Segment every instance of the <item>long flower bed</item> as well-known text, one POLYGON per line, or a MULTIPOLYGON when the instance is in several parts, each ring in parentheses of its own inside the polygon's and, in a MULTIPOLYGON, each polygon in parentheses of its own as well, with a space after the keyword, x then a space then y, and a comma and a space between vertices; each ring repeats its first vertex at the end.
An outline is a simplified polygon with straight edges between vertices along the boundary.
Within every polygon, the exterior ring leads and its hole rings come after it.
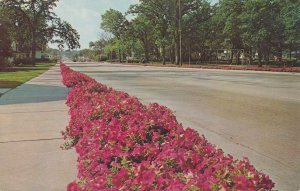
MULTIPOLYGON (((281 72, 294 72, 296 73, 300 72, 300 68, 282 67, 267 67, 249 66, 194 66, 194 68, 210 69, 214 69, 231 70, 242 70, 259 71, 264 71, 281 72)), ((192 67, 193 69, 193 66, 192 67)))
POLYGON ((272 190, 274 184, 268 176, 256 170, 249 162, 247 158, 235 161, 231 155, 224 155, 223 151, 211 144, 195 130, 189 128, 185 129, 178 123, 174 114, 166 107, 156 103, 145 106, 135 97, 130 96, 126 93, 112 89, 79 72, 74 71, 62 63, 61 70, 64 84, 70 88, 66 102, 69 107, 70 121, 63 134, 66 141, 64 147, 69 148, 75 147, 78 157, 78 179, 67 186, 67 191, 95 191, 140 190, 144 191, 153 190, 180 191, 241 190, 272 190))
MULTIPOLYGON (((185 64, 181 67, 185 68, 189 68, 208 69, 212 69, 231 70, 235 70, 254 71, 261 71, 280 72, 285 72, 300 73, 300 67, 274 67, 270 66, 262 67, 251 65, 191 65, 185 64)), ((178 67, 178 65, 172 64, 165 65, 159 64, 153 64, 149 63, 151 64, 141 64, 144 66, 150 66, 169 67, 178 67)), ((142 65, 139 63, 126 63, 129 65, 142 65)))

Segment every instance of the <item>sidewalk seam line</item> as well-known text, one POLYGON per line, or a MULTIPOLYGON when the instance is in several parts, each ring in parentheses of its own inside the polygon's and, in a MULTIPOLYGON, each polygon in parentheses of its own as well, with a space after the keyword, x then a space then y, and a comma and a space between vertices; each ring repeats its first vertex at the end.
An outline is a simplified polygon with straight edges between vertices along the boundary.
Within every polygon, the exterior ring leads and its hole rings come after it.
POLYGON ((22 140, 7 141, 0 141, 0 144, 17 143, 28 142, 33 142, 46 141, 59 140, 63 140, 63 138, 49 138, 47 139, 36 139, 22 140))

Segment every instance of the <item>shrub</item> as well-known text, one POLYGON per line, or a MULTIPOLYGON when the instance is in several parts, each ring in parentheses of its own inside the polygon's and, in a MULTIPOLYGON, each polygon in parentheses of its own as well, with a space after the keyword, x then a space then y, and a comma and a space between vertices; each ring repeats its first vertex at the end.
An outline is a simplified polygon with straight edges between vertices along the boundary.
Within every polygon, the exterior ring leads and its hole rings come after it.
POLYGON ((100 54, 102 55, 96 55, 95 58, 96 61, 107 61, 108 60, 108 56, 104 54, 100 54))
POLYGON ((223 151, 208 142, 204 136, 200 136, 198 132, 190 128, 184 129, 182 125, 176 121, 176 117, 167 107, 154 103, 147 106, 143 105, 136 97, 130 96, 126 92, 117 91, 104 85, 81 73, 74 71, 62 64, 61 67, 64 85, 71 88, 66 102, 69 107, 70 121, 63 134, 65 141, 65 148, 75 147, 78 157, 78 180, 71 183, 67 186, 67 191, 100 190, 114 191, 121 190, 167 190, 171 191, 182 190, 190 191, 205 190, 272 190, 274 184, 268 176, 256 170, 250 163, 247 158, 239 161, 233 159, 232 155, 224 155, 223 151))
POLYGON ((16 58, 13 62, 14 65, 31 65, 32 63, 32 62, 31 58, 27 57, 29 58, 16 58))
POLYGON ((107 62, 114 63, 119 63, 120 62, 119 59, 109 59, 111 60, 107 60, 107 62))
POLYGON ((135 57, 127 57, 126 60, 127 63, 139 63, 140 61, 140 59, 135 57))

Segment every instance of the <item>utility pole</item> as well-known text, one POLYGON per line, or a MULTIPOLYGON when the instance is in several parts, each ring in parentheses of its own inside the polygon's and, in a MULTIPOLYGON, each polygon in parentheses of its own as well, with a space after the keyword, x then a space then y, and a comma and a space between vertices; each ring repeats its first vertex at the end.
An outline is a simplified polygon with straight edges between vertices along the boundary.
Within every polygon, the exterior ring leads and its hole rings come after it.
POLYGON ((179 56, 180 58, 179 62, 181 67, 182 65, 182 32, 181 19, 182 15, 181 17, 181 0, 179 0, 179 34, 180 48, 180 54, 179 56))

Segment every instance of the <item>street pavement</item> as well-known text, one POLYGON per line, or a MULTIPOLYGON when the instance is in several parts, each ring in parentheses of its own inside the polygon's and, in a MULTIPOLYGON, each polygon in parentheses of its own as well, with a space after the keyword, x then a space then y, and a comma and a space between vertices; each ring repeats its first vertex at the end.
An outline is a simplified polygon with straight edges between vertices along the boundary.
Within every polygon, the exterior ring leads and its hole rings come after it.
POLYGON ((47 72, 20 86, 7 92, 0 97, 0 191, 61 191, 66 190, 66 185, 76 178, 76 155, 74 150, 63 151, 60 147, 63 143, 60 132, 68 123, 68 109, 65 104, 67 89, 61 83, 61 78, 59 66, 55 66, 47 72))
POLYGON ((69 66, 94 78, 98 81, 119 90, 125 91, 131 95, 138 97, 144 103, 157 102, 168 107, 174 111, 178 119, 184 126, 196 129, 212 143, 223 149, 227 154, 231 154, 236 158, 240 159, 245 156, 249 158, 256 168, 269 175, 276 184, 276 190, 293 191, 300 190, 300 104, 300 75, 292 73, 280 73, 264 72, 211 70, 195 69, 129 66, 114 64, 80 63, 68 63, 69 66))

